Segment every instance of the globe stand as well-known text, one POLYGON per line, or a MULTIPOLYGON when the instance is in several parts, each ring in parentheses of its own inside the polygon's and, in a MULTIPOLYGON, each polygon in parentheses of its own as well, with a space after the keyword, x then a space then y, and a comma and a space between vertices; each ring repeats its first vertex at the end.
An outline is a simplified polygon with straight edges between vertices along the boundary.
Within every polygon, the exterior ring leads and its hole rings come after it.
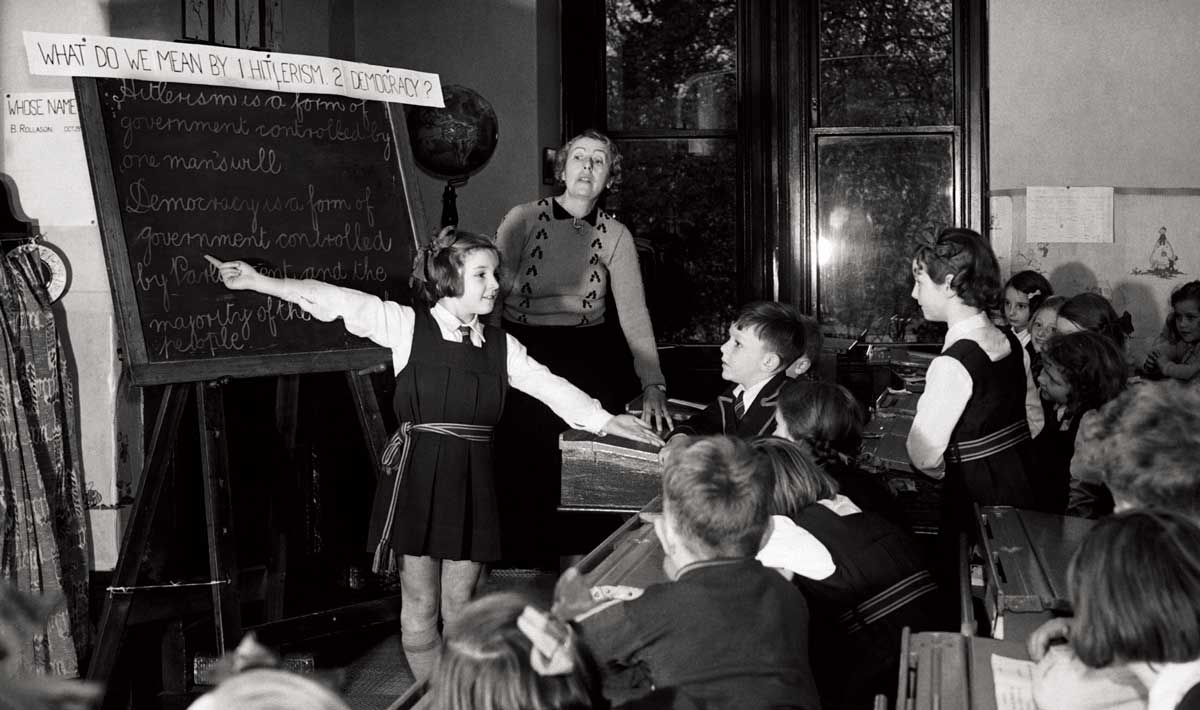
POLYGON ((455 188, 463 186, 468 182, 468 177, 461 177, 448 180, 442 194, 442 210, 440 224, 441 227, 452 226, 458 226, 459 218, 456 201, 457 196, 455 188))

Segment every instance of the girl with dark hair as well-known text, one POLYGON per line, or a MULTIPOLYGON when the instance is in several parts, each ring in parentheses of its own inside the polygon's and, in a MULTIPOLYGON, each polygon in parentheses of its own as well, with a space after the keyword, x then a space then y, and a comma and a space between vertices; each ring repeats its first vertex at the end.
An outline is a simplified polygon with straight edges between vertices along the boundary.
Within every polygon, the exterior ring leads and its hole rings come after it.
POLYGON ((941 355, 931 361, 906 446, 913 465, 933 478, 944 479, 943 544, 947 565, 953 557, 959 531, 971 530, 972 504, 1036 508, 1036 497, 1030 481, 1031 447, 1027 410, 1042 407, 1030 382, 1028 355, 1013 334, 1003 332, 988 321, 986 309, 999 295, 999 269, 990 245, 975 231, 951 227, 920 246, 914 255, 912 270, 915 283, 913 293, 926 319, 949 323, 941 355))
POLYGON ((1200 281, 1193 281, 1184 284, 1175 290, 1170 296, 1170 309, 1163 331, 1152 347, 1142 369, 1150 376, 1167 377, 1191 383, 1200 379, 1200 281))
POLYGON ((1133 331, 1129 315, 1118 316, 1108 299, 1097 293, 1087 292, 1070 297, 1059 309, 1056 325, 1056 332, 1064 334, 1085 330, 1095 332, 1110 338, 1120 348, 1124 348, 1126 336, 1133 331))
POLYGON ((1029 348, 1031 336, 1030 327, 1032 318, 1045 299, 1053 295, 1053 288, 1047 279, 1037 271, 1027 270, 1013 275, 1005 285, 1003 295, 1004 314, 1007 323, 1024 347, 1029 348))
POLYGON ((1147 710, 1195 710, 1200 707, 1200 617, 1196 607, 1200 594, 1200 526, 1181 513, 1152 509, 1129 511, 1101 520, 1082 542, 1068 567, 1068 591, 1075 613, 1069 627, 1069 643, 1080 660, 1091 668, 1103 668, 1125 663, 1149 690, 1147 710))
MULTIPOLYGON (((1068 491, 1071 485, 1070 471, 1077 434, 1082 418, 1118 396, 1125 387, 1125 369, 1121 353, 1110 339, 1088 330, 1070 334, 1051 336, 1043 353, 1043 367, 1039 377, 1040 393, 1050 408, 1047 424, 1033 443, 1038 464, 1034 481, 1039 493, 1039 509, 1060 515, 1068 508, 1068 491)), ((1101 490, 1093 490, 1090 495, 1098 498, 1089 505, 1102 509, 1090 512, 1092 517, 1111 508, 1111 497, 1101 490)), ((1083 506, 1082 493, 1076 493, 1077 505, 1083 506)))
POLYGON ((792 381, 781 387, 775 410, 775 435, 797 443, 806 448, 817 465, 837 482, 841 492, 866 511, 879 514, 900 525, 907 525, 899 505, 885 484, 863 471, 858 462, 861 456, 862 436, 866 415, 856 398, 843 386, 821 381, 792 381))
POLYGON ((530 357, 515 338, 479 320, 493 309, 498 293, 499 253, 488 238, 448 227, 418 253, 413 269, 418 307, 412 308, 362 292, 307 279, 275 278, 261 273, 243 261, 222 262, 206 255, 228 289, 256 291, 292 303, 323 323, 342 318, 347 331, 391 349, 396 382, 395 409, 400 426, 384 453, 384 464, 392 475, 379 477, 369 535, 375 573, 399 574, 402 592, 402 641, 410 666, 418 680, 426 675, 438 651, 438 620, 453 620, 471 598, 485 563, 500 559, 498 507, 492 460, 492 435, 510 385, 540 400, 575 427, 661 444, 661 440, 636 417, 608 414, 598 402, 530 357))
MULTIPOLYGON (((838 483, 819 468, 803 446, 781 438, 765 437, 753 440, 752 447, 766 458, 774 475, 771 515, 789 518, 809 539, 799 538, 796 552, 810 563, 793 567, 818 567, 812 563, 823 557, 832 560, 832 571, 823 568, 818 575, 798 569, 792 580, 804 593, 810 608, 810 660, 821 697, 821 707, 834 710, 869 707, 875 694, 894 695, 902 630, 907 626, 913 631, 937 629, 939 610, 935 584, 920 546, 906 531, 881 516, 862 509, 839 491, 838 483)), ((773 535, 768 537, 763 552, 779 544, 773 535)))

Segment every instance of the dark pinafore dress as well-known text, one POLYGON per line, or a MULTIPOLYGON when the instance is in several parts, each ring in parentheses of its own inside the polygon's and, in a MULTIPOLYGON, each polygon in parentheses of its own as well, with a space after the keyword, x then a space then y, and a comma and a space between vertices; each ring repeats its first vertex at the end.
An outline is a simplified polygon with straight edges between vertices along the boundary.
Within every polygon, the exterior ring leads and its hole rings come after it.
POLYGON ((823 581, 796 576, 792 579, 808 600, 810 616, 810 661, 821 697, 821 705, 828 710, 871 707, 875 694, 895 695, 902 631, 907 626, 914 632, 939 628, 937 586, 917 542, 906 532, 879 515, 868 512, 842 516, 817 502, 800 509, 794 521, 814 536, 829 550, 837 570, 823 581))
POLYGON ((944 503, 948 520, 956 531, 973 530, 973 505, 1006 505, 1026 509, 1037 508, 1037 497, 1031 484, 1032 464, 1032 447, 1025 409, 1026 377, 1022 348, 1014 335, 1006 333, 1011 353, 994 363, 977 343, 966 339, 955 342, 942 354, 960 361, 972 379, 972 394, 957 424, 945 453, 944 503))
POLYGON ((394 407, 401 427, 388 446, 401 467, 379 480, 372 511, 369 540, 376 573, 396 572, 402 555, 427 556, 443 559, 489 562, 500 558, 500 531, 493 461, 492 428, 500 419, 508 386, 506 334, 496 328, 485 325, 483 347, 446 340, 429 310, 417 307, 410 361, 397 375, 394 407))

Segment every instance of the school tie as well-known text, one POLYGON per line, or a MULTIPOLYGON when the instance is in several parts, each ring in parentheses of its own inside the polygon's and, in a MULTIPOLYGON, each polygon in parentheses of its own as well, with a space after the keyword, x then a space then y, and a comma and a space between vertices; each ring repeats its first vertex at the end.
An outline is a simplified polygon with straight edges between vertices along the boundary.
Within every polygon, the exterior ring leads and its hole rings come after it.
POLYGON ((474 344, 472 338, 472 328, 469 326, 463 325, 458 328, 463 338, 462 342, 466 345, 474 347, 474 344))
POLYGON ((736 419, 740 421, 745 412, 745 406, 742 394, 742 391, 736 394, 734 401, 734 412, 736 419))

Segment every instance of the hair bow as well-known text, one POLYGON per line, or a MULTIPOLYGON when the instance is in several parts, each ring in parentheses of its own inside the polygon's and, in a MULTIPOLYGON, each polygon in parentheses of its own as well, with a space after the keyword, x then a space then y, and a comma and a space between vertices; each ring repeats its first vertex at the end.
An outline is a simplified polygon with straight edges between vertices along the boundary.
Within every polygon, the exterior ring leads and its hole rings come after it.
POLYGON ((431 277, 429 270, 429 263, 444 249, 454 244, 457 239, 455 224, 444 227, 427 243, 419 246, 414 257, 413 267, 411 273, 410 282, 415 279, 424 281, 428 281, 431 277))
POLYGON ((526 606, 517 621, 518 628, 530 641, 532 645, 530 656, 531 665, 535 672, 542 676, 566 675, 574 670, 574 661, 576 637, 572 627, 554 616, 540 611, 531 606, 526 606))
POLYGON ((920 247, 928 249, 934 255, 942 260, 947 261, 959 255, 963 250, 963 246, 955 241, 942 238, 947 235, 945 232, 935 235, 928 232, 917 233, 915 238, 920 247))
POLYGON ((1035 290, 1027 293, 1026 296, 1030 299, 1042 296, 1040 288, 1035 290))

